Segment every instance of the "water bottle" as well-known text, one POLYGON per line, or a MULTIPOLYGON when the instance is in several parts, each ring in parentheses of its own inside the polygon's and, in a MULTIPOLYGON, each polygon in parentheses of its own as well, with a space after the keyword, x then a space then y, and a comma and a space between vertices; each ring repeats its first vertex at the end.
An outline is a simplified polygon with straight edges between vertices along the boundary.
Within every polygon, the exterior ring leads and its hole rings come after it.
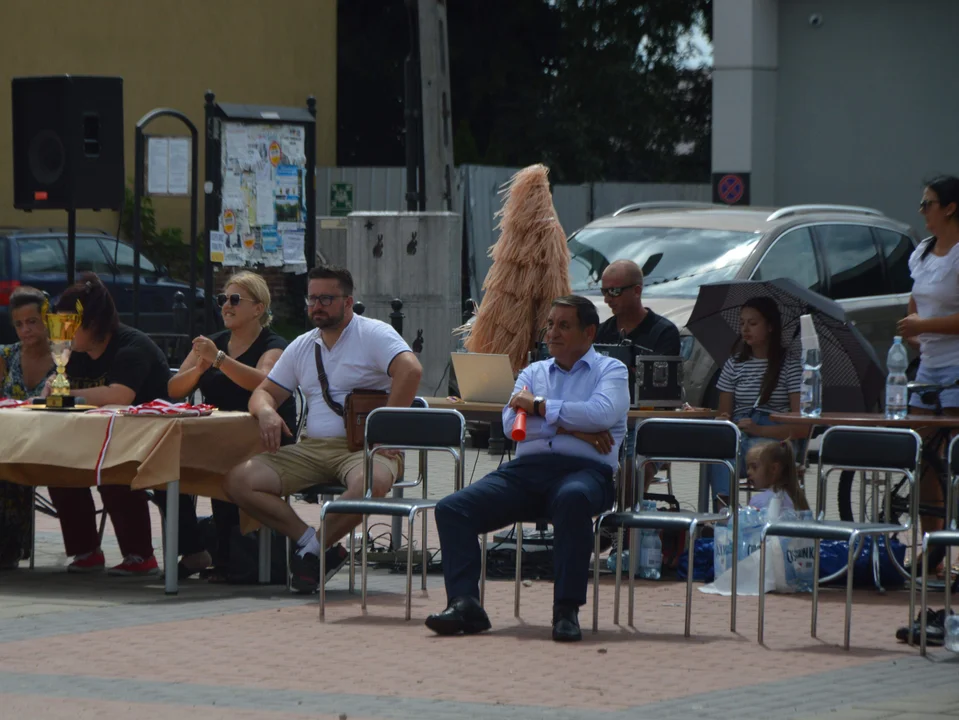
MULTIPOLYGON (((645 579, 657 580, 661 578, 662 558, 662 546, 659 530, 642 530, 640 538, 640 552, 637 570, 637 577, 645 579)), ((656 505, 655 501, 644 500, 642 506, 643 511, 656 511, 656 505)))
POLYGON ((944 624, 945 637, 944 638, 944 646, 946 650, 959 654, 959 616, 951 614, 946 617, 944 624))
POLYGON ((906 417, 908 412, 907 399, 907 381, 906 370, 908 366, 908 355, 900 336, 896 336, 887 356, 887 374, 885 407, 886 417, 892 419, 901 419, 906 417))
MULTIPOLYGON (((615 573, 617 561, 617 553, 614 549, 609 555, 607 559, 607 569, 615 573)), ((629 549, 623 551, 622 556, 622 571, 625 576, 628 577, 629 569, 629 549)))
POLYGON ((822 384, 821 376, 822 358, 818 340, 811 316, 807 314, 800 317, 803 370, 800 389, 800 414, 807 417, 820 417, 822 410, 821 388, 822 384))

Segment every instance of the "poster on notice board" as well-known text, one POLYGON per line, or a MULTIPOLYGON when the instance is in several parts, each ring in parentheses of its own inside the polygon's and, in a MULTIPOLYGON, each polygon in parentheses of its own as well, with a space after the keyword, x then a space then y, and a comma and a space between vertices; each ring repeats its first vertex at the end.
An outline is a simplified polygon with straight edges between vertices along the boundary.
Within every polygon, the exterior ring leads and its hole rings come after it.
POLYGON ((223 264, 228 267, 280 267, 289 272, 302 271, 306 264, 303 240, 306 228, 305 177, 305 128, 300 125, 276 125, 224 122, 222 127, 221 188, 222 204, 217 239, 225 238, 223 249, 223 264))

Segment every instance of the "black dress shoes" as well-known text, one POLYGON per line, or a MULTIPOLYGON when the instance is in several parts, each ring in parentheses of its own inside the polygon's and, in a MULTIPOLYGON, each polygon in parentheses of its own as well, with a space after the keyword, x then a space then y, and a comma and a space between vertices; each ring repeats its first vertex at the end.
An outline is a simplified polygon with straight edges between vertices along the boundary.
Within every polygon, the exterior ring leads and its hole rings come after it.
POLYGON ((579 625, 578 616, 578 607, 566 605, 554 605, 553 614, 553 624, 552 637, 554 641, 561 642, 575 642, 582 640, 582 633, 579 625))
POLYGON ((491 629, 491 624, 485 611, 476 599, 468 596, 462 596, 453 599, 442 613, 430 615, 425 622, 427 627, 440 635, 474 634, 491 629))

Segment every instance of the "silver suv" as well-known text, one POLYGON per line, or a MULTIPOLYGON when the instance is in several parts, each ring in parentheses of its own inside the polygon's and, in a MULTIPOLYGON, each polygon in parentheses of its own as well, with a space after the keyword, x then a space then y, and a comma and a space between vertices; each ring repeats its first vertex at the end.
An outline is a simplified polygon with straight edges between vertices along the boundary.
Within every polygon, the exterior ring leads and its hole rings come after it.
POLYGON ((664 202, 632 204, 588 224, 568 238, 572 292, 591 297, 598 308, 602 321, 611 315, 600 294, 600 279, 605 266, 617 259, 633 260, 645 271, 644 304, 680 327, 687 401, 694 405, 716 406, 717 364, 685 329, 701 284, 741 279, 764 280, 787 277, 838 302, 884 361, 895 332, 896 321, 905 315, 912 284, 907 262, 919 238, 910 227, 869 208, 831 205, 803 205, 774 209, 750 207, 734 208, 696 203, 664 202))

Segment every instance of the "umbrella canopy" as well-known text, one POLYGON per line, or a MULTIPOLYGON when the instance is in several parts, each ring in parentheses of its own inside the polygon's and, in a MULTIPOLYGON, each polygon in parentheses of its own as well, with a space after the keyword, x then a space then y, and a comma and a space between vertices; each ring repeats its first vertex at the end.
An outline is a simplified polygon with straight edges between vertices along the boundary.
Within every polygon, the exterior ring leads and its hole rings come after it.
POLYGON ((566 237, 553 204, 548 181, 548 168, 538 163, 517 172, 503 190, 506 196, 500 215, 500 237, 490 250, 493 263, 484 281, 484 300, 477 310, 474 324, 458 328, 467 334, 464 344, 469 352, 508 354, 515 374, 527 365, 527 354, 534 346, 546 322, 552 300, 571 293, 568 272, 570 256, 566 243, 566 237))
POLYGON ((874 410, 879 402, 884 384, 882 366, 873 348, 849 320, 839 304, 786 278, 767 281, 743 281, 702 285, 686 327, 721 367, 726 361, 739 337, 740 311, 746 301, 755 297, 769 297, 777 303, 782 318, 782 342, 791 356, 801 359, 800 316, 807 313, 813 318, 822 356, 822 398, 824 411, 845 411, 849 412, 874 410))

